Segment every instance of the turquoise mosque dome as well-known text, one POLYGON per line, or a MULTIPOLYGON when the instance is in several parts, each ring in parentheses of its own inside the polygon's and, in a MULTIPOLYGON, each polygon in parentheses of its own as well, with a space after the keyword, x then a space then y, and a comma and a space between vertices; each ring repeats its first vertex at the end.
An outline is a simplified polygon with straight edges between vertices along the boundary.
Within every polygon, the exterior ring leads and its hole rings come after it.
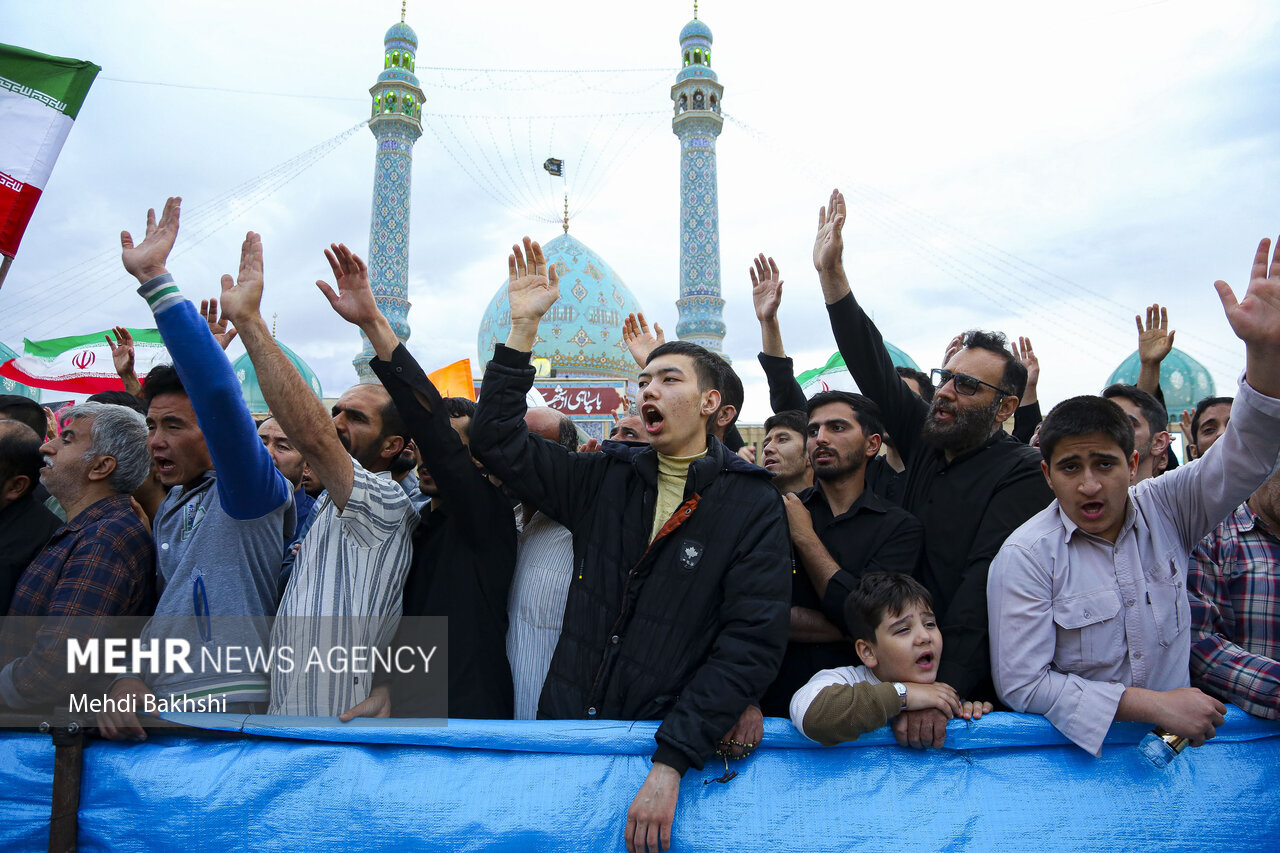
MULTIPOLYGON (((6 377, 0 377, 0 393, 20 395, 39 402, 41 398, 40 390, 26 385, 6 377)), ((21 355, 0 341, 0 363, 6 362, 11 359, 17 358, 21 355)))
MULTIPOLYGON (((1196 360, 1174 347, 1161 364, 1160 385, 1171 420, 1176 420, 1184 410, 1194 409, 1197 402, 1206 397, 1215 396, 1215 385, 1207 369, 1196 360)), ((1136 350, 1121 363, 1107 380, 1106 385, 1117 383, 1136 384, 1140 369, 1139 354, 1136 350)))
MULTIPOLYGON (((263 396, 258 382, 255 368, 247 352, 235 360, 232 365, 236 377, 241 387, 242 394, 252 414, 263 415, 269 413, 269 408, 263 396)), ((286 356, 292 361, 307 384, 318 398, 323 399, 322 387, 315 373, 302 358, 282 343, 277 340, 277 344, 286 356)))
POLYGON ((416 52, 418 45, 418 39, 415 31, 407 24, 402 21, 394 24, 389 28, 384 38, 384 43, 399 42, 407 43, 410 48, 416 52))
POLYGON ((681 43, 692 38, 700 38, 704 39, 708 42, 712 42, 712 33, 709 27, 705 23, 696 18, 689 21, 680 32, 679 39, 681 43))
MULTIPOLYGON (((542 320, 533 350, 533 358, 546 358, 558 377, 582 376, 587 377, 634 378, 638 370, 622 338, 622 324, 629 313, 643 310, 625 283, 597 253, 567 232, 542 245, 549 262, 555 265, 559 278, 560 296, 542 320)), ((505 342, 510 329, 510 313, 506 285, 504 281, 484 312, 479 328, 477 340, 481 364, 488 361, 496 344, 505 342)))

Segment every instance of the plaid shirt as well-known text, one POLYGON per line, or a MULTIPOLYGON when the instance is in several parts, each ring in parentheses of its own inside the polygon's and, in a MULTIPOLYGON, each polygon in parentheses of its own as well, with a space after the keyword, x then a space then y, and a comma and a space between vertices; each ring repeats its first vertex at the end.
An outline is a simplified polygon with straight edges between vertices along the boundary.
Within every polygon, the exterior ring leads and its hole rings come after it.
POLYGON ((1280 719, 1280 538, 1245 502, 1197 546, 1189 574, 1189 584, 1192 621, 1191 677, 1199 687, 1261 718, 1280 719))
POLYGON ((4 667, 0 672, 0 702, 16 709, 64 702, 69 683, 66 667, 65 638, 114 636, 108 623, 112 617, 148 615, 154 607, 155 551, 151 535, 133 511, 129 495, 116 495, 97 501, 55 532, 45 548, 23 573, 13 597, 8 617, 42 617, 37 630, 21 630, 14 624, 5 629, 2 646, 4 667))

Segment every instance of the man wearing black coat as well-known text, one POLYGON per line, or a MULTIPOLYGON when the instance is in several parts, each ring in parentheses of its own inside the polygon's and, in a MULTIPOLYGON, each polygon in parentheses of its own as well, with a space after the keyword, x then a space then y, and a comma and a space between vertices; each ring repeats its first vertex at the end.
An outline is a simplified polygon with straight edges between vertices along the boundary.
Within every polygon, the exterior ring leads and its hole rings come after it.
MULTIPOLYGON (((902 384, 876 327, 853 296, 842 263, 842 229, 846 213, 843 195, 834 191, 827 206, 821 209, 813 256, 837 345, 846 365, 862 392, 879 405, 885 428, 894 436, 907 467, 902 506, 924 524, 924 546, 916 575, 930 592, 947 650, 937 676, 967 699, 997 699, 991 677, 986 594, 988 566, 1008 535, 1050 503, 1053 497, 1041 472, 1038 452, 1005 433, 1001 425, 1015 413, 1027 382, 1027 369, 1006 346, 1003 334, 973 331, 965 334, 941 370, 933 372, 936 388, 932 404, 926 403, 902 384)), ((893 726, 899 742, 914 746, 943 745, 947 721, 940 711, 927 710, 903 712, 893 726)))
POLYGON ((548 269, 540 246, 526 239, 509 258, 511 333, 487 367, 472 432, 473 451, 518 496, 533 503, 574 533, 574 568, 561 635, 540 700, 539 717, 589 719, 661 719, 652 768, 627 814, 627 849, 656 851, 668 845, 681 777, 688 767, 700 768, 747 706, 755 702, 774 678, 788 637, 791 559, 783 505, 766 472, 743 461, 707 433, 707 422, 720 406, 718 357, 695 345, 676 341, 654 349, 639 377, 641 414, 650 447, 607 442, 602 453, 574 453, 530 435, 524 422, 525 396, 535 376, 529 357, 540 319, 560 295, 555 268, 548 269))

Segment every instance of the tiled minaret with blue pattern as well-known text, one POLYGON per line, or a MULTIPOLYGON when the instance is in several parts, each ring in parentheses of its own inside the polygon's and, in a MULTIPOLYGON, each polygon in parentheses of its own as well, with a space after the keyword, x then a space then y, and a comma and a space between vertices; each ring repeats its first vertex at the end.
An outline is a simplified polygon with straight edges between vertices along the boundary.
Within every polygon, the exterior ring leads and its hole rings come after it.
MULTIPOLYGON (((372 111, 369 126, 377 142, 368 262, 371 287, 377 304, 402 342, 409 338, 408 313, 408 269, 411 178, 413 145, 422 133, 421 107, 424 96, 414 72, 417 35, 405 22, 401 21, 391 27, 385 37, 384 69, 371 89, 372 111)), ((362 383, 378 381, 366 364, 374 355, 371 344, 362 334, 364 349, 353 361, 362 383)))
POLYGON ((680 339, 699 344, 717 353, 721 352, 726 328, 723 319, 724 301, 721 297, 717 175, 715 142, 722 129, 721 101, 723 89, 710 65, 712 38, 711 30, 695 17, 680 32, 682 67, 670 92, 674 105, 673 131, 681 143, 680 297, 677 301, 678 314, 677 335, 680 339))

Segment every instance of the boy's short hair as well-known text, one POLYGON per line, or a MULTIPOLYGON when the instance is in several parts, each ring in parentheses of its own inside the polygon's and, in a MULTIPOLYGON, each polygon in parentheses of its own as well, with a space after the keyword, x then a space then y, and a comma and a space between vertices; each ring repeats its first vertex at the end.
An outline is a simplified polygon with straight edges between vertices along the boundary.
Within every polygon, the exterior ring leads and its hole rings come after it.
POLYGON ((134 395, 122 390, 108 390, 93 394, 87 398, 87 402, 96 402, 106 404, 122 406, 132 409, 145 416, 147 407, 143 403, 141 399, 134 395))
POLYGON ((188 396, 181 379, 174 366, 169 364, 160 364, 153 367, 146 376, 143 382, 143 401, 148 411, 154 398, 164 394, 173 393, 188 396))
POLYGON ((31 427, 38 437, 43 438, 47 430, 47 419, 42 406, 30 398, 13 394, 0 394, 0 414, 6 419, 23 423, 31 427))
MULTIPOLYGON (((850 407, 865 436, 876 435, 884 436, 885 429, 881 420, 881 410, 873 400, 861 394, 839 390, 829 390, 817 393, 807 401, 806 415, 810 417, 817 408, 834 403, 842 403, 850 407)), ((807 422, 804 434, 808 434, 807 422)))
POLYGON ((921 583, 909 575, 897 572, 872 572, 863 576, 859 583, 847 597, 844 606, 845 621, 852 639, 875 643, 877 628, 889 613, 902 613, 911 603, 920 602, 932 611, 933 604, 931 595, 921 583))
POLYGON ((1233 403, 1233 397, 1206 397, 1197 402, 1192 418, 1191 425, 1191 437, 1192 443, 1198 443, 1198 434, 1201 420, 1206 410, 1212 406, 1225 404, 1230 407, 1233 403))
POLYGON ((721 408, 728 406, 733 406, 735 411, 734 417, 729 426, 735 424, 741 412, 745 397, 744 388, 741 380, 728 361, 721 357, 716 356, 720 363, 720 376, 715 388, 721 392, 721 408))
POLYGON ((904 379, 909 378, 914 380, 920 388, 920 396, 926 402, 931 403, 934 396, 935 388, 929 375, 919 370, 904 366, 895 366, 895 370, 899 377, 904 379))
POLYGON ((1073 437, 1095 434, 1101 435, 1114 441, 1120 448, 1126 461, 1130 459, 1135 449, 1135 436, 1132 423, 1127 414, 1112 400, 1092 395, 1084 395, 1071 398, 1056 405, 1043 420, 1040 430, 1039 448, 1043 459, 1051 464, 1055 448, 1062 440, 1073 437))
POLYGON ((1152 436, 1167 430, 1168 426, 1168 413, 1165 407, 1151 394, 1133 385, 1125 383, 1114 383, 1103 390, 1102 396, 1110 400, 1121 398, 1128 400, 1138 407, 1147 421, 1152 436))
POLYGON ((766 435, 775 428, 782 427, 798 433, 803 438, 807 436, 807 418, 804 412, 797 410, 784 410, 769 417, 764 423, 764 430, 766 435))
POLYGON ((680 355, 689 357, 693 362, 699 391, 717 390, 724 396, 723 384, 724 368, 728 365, 721 357, 701 346, 687 341, 676 340, 663 343, 651 351, 645 363, 645 367, 656 358, 669 355, 680 355))

